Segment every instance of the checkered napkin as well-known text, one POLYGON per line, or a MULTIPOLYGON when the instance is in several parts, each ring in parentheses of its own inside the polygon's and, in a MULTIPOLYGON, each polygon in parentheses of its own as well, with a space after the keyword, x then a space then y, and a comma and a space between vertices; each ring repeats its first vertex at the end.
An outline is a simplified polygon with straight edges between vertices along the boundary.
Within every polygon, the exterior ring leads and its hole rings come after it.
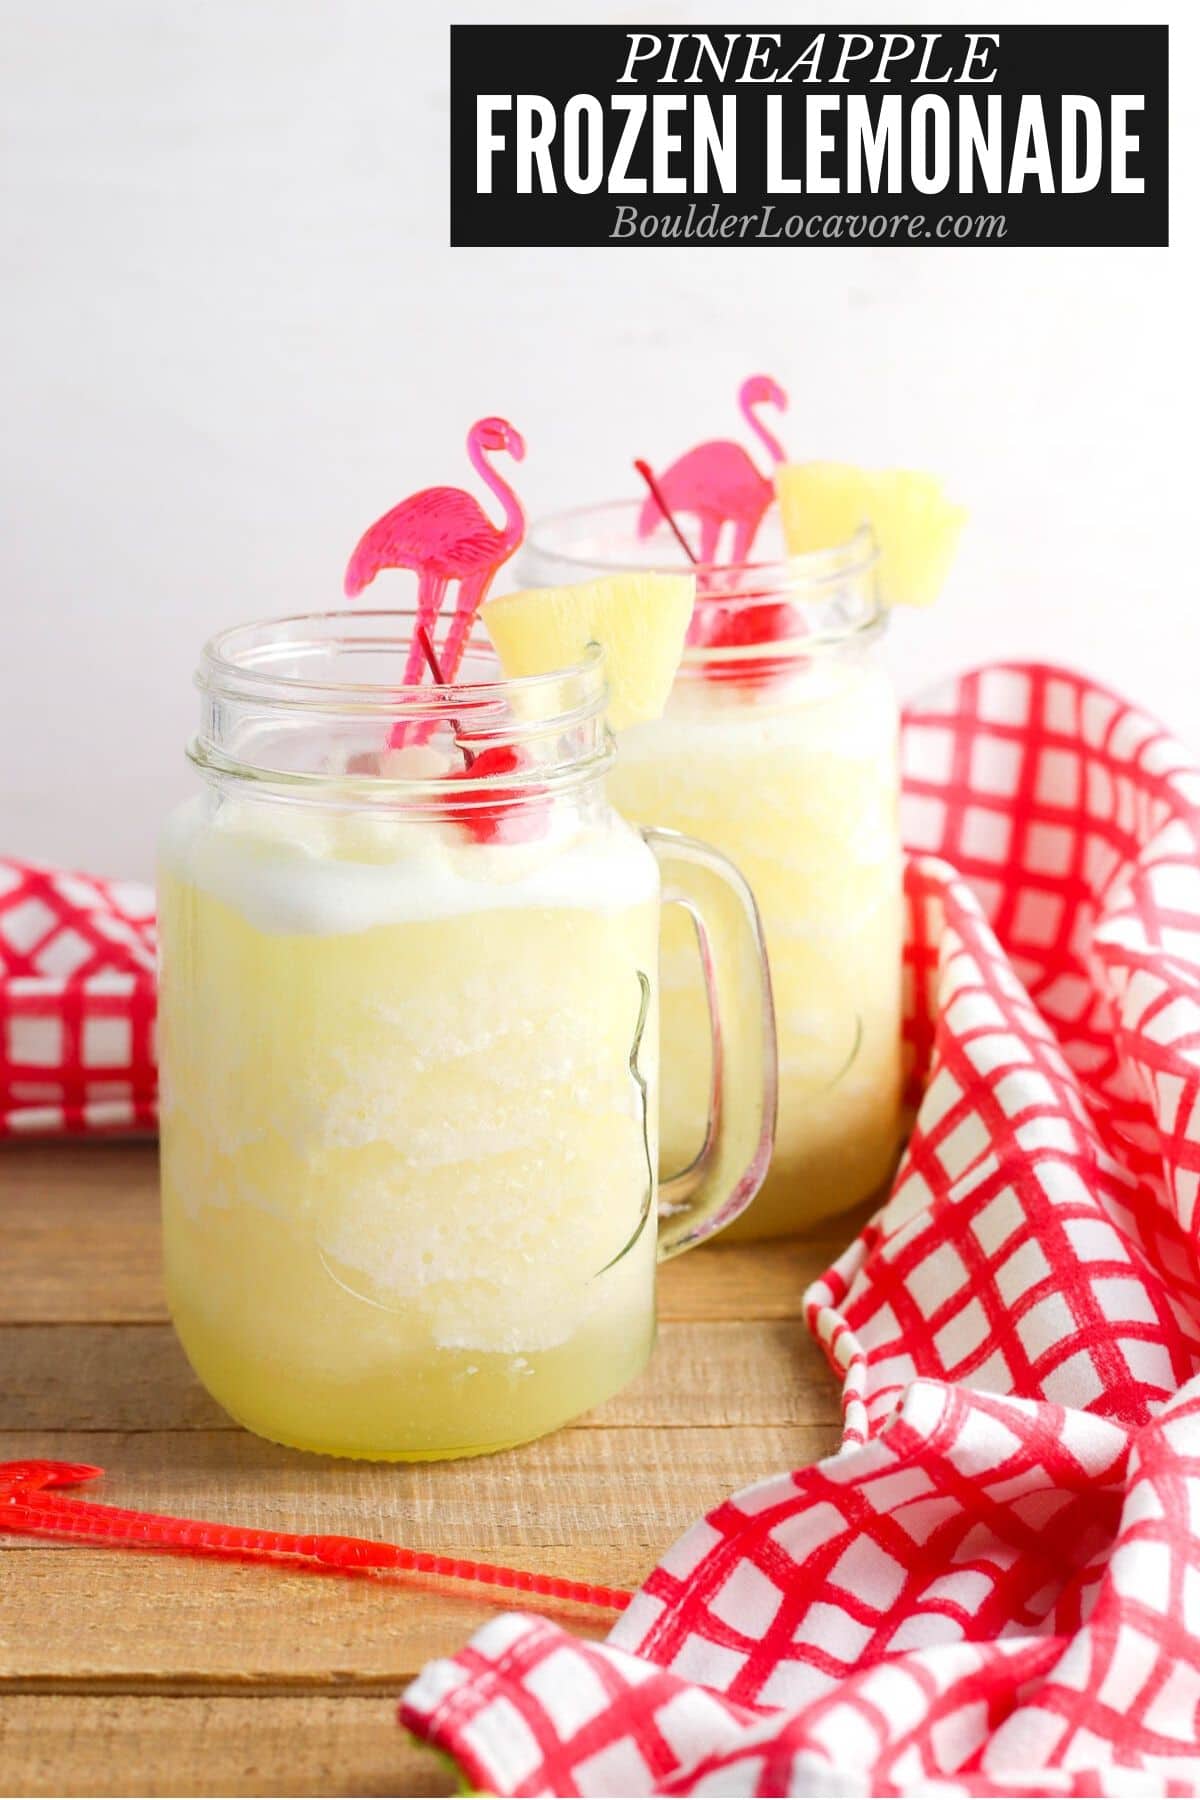
POLYGON ((0 1138, 19 1133, 74 1133, 152 1128, 156 1117, 154 895, 147 886, 59 872, 0 857, 0 1138))
POLYGON ((516 1614, 495 1618, 456 1657, 429 1665, 403 1699, 402 1722, 455 1759, 472 1785, 499 1795, 1200 1794, 1200 1273, 1195 1244, 1200 1157, 1200 767, 1147 717, 1065 671, 999 666, 970 676, 907 713, 904 748, 909 920, 907 1033, 919 1119, 890 1203, 806 1297, 807 1319, 845 1388, 842 1450, 817 1466, 775 1476, 723 1502, 664 1556, 605 1645, 581 1642, 551 1622, 516 1614))

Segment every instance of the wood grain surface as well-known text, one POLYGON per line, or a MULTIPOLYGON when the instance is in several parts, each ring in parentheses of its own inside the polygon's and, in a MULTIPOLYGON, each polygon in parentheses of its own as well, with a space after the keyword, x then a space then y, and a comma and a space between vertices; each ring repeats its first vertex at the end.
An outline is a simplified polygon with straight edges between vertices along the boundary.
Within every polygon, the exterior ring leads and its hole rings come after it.
MULTIPOLYGON (((650 1368, 638 1381, 578 1424, 540 1442, 484 1460, 414 1466, 343 1463, 279 1449, 236 1428, 197 1384, 168 1326, 158 1271, 156 1153, 151 1145, 42 1146, 0 1149, 0 1461, 37 1454, 99 1463, 109 1473, 94 1497, 225 1522, 345 1532, 633 1587, 696 1515, 745 1482, 828 1453, 837 1443, 837 1391, 800 1318, 802 1290, 850 1238, 853 1221, 805 1243, 716 1247, 691 1253, 661 1271, 659 1341, 650 1368)), ((443 1794, 455 1791, 450 1771, 396 1727, 395 1699, 426 1659, 453 1650, 497 1608, 494 1593, 406 1579, 283 1571, 217 1557, 189 1558, 0 1537, 0 1795, 443 1794)), ((604 1635, 612 1615, 564 1605, 557 1616, 585 1635, 604 1635)))

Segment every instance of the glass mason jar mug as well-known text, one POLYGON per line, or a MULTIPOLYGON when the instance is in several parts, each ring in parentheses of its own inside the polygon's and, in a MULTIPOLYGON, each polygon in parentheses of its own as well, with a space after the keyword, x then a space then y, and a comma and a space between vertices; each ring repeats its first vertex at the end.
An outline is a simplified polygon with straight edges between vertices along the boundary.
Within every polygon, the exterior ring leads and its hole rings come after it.
POLYGON ((710 1236, 748 1204, 768 1162, 774 1111, 774 1050, 770 992, 755 906, 738 874, 705 846, 660 830, 634 831, 610 806, 602 656, 552 676, 507 683, 478 642, 453 687, 399 688, 412 617, 355 610, 235 628, 208 645, 199 677, 205 713, 190 752, 205 788, 167 822, 160 857, 162 1176, 166 1278, 173 1319, 196 1374, 234 1417, 262 1435, 304 1449, 351 1456, 422 1459, 482 1452, 540 1435, 603 1400, 642 1368, 654 1337, 654 1263, 710 1236), (703 922, 723 1077, 700 1161, 657 1189, 659 905, 676 899, 703 922))
MULTIPOLYGON (((612 785, 614 802, 632 821, 653 821, 705 838, 733 860, 751 883, 768 941, 778 1032, 779 1110, 772 1165, 758 1198, 733 1229, 736 1235, 765 1236, 795 1231, 867 1197, 890 1175, 901 1135, 902 871, 898 819, 898 707, 876 653, 886 617, 876 595, 873 546, 866 532, 836 550, 789 558, 770 515, 760 533, 763 561, 698 568, 698 600, 688 646, 664 718, 625 733, 612 785)), ((685 922, 672 917, 664 934, 662 1143, 665 1167, 681 1166, 703 1141, 711 1072, 704 989, 685 922)), ((637 504, 614 503, 566 512, 533 528, 520 575, 530 583, 559 585, 622 569, 682 565, 682 554, 664 531, 648 543, 637 536, 637 504)))

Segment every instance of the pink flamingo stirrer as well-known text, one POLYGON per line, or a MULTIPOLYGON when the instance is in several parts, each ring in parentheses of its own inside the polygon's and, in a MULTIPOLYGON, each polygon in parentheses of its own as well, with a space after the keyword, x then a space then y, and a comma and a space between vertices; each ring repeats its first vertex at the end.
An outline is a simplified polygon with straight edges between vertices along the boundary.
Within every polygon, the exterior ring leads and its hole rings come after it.
MULTIPOLYGON (((724 439, 705 442, 682 454, 659 478, 659 487, 671 513, 695 515, 700 527, 698 563, 709 566, 715 561, 721 533, 728 523, 735 528, 730 560, 736 564, 746 562, 763 517, 774 497, 773 480, 760 472, 741 443, 724 439)), ((739 392, 739 406, 747 424, 765 446, 775 465, 785 460, 785 450, 769 428, 757 415, 756 409, 767 403, 784 412, 788 398, 780 385, 767 375, 753 375, 743 382, 739 392)), ((664 512, 652 494, 644 501, 638 520, 638 537, 649 537, 664 520, 664 512)))
POLYGON ((489 455, 505 451, 519 462, 525 457, 525 443, 519 432, 503 418, 487 417, 475 422, 467 436, 467 451, 473 467, 503 505, 504 526, 495 526, 471 493, 445 485, 424 489, 396 505, 367 529, 356 546, 346 570, 344 586, 348 597, 357 598, 381 570, 388 568, 412 569, 418 576, 417 619, 404 674, 405 685, 418 684, 427 663, 420 632, 432 636, 450 581, 459 583, 455 611, 440 658, 446 681, 455 681, 473 620, 498 569, 523 541, 525 522, 523 510, 512 488, 487 461, 489 455))

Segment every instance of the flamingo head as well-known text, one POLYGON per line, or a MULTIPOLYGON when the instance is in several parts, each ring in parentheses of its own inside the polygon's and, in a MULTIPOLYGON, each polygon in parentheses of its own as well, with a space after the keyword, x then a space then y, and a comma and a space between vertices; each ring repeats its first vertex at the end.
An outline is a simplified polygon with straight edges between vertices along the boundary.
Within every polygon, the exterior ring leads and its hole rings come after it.
POLYGON ((788 399, 785 390, 772 377, 759 374, 748 377, 741 387, 739 398, 743 410, 762 404, 770 404, 781 411, 787 411, 788 399))
POLYGON ((523 437, 509 422, 499 416, 490 416, 477 421, 471 430, 470 438, 483 452, 507 452, 518 462, 524 459, 526 448, 523 437))

